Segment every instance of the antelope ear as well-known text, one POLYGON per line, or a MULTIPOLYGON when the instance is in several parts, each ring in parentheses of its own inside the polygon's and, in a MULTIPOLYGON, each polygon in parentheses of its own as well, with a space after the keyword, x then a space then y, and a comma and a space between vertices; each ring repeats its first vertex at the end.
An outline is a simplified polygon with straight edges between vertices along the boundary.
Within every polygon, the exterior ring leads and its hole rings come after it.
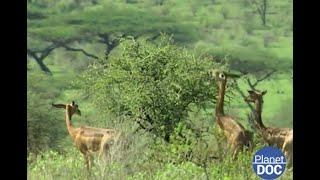
POLYGON ((230 73, 226 72, 224 72, 227 77, 230 78, 240 78, 241 76, 242 75, 230 73))
POLYGON ((209 73, 210 75, 215 77, 218 72, 218 70, 216 69, 213 69, 209 70, 209 73))
POLYGON ((66 107, 66 105, 62 104, 56 104, 52 103, 52 107, 61 108, 65 109, 66 107))
POLYGON ((252 90, 247 90, 249 94, 253 94, 255 92, 252 90))
POLYGON ((81 116, 81 111, 78 109, 77 108, 76 114, 80 116, 81 116))
POLYGON ((262 95, 265 95, 267 92, 267 90, 266 90, 262 92, 262 95))
POLYGON ((73 102, 72 100, 72 106, 76 105, 75 104, 74 100, 73 102))

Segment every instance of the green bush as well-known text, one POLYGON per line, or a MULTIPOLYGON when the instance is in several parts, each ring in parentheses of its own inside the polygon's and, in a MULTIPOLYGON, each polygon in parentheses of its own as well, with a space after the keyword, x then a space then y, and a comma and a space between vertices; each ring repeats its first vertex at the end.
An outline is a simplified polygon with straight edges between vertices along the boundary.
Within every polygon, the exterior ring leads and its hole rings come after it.
POLYGON ((53 90, 50 91, 41 87, 39 82, 42 80, 48 80, 47 78, 39 73, 37 73, 32 75, 28 74, 28 80, 27 103, 27 151, 31 153, 38 153, 41 151, 51 148, 55 150, 59 149, 59 140, 67 134, 63 131, 65 128, 65 124, 63 120, 63 114, 59 115, 55 114, 51 109, 50 104, 54 98, 60 94, 53 90))
POLYGON ((122 51, 119 56, 110 58, 108 61, 102 60, 92 65, 75 84, 79 85, 90 94, 93 101, 99 109, 106 113, 110 112, 120 116, 125 116, 130 120, 138 122, 142 128, 163 139, 169 141, 171 135, 175 128, 187 115, 188 107, 192 102, 200 106, 213 101, 215 93, 214 82, 209 72, 213 68, 218 68, 219 66, 209 59, 200 59, 189 53, 185 50, 177 47, 171 44, 171 39, 167 37, 163 37, 162 41, 156 45, 146 42, 137 42, 129 40, 121 42, 122 51))

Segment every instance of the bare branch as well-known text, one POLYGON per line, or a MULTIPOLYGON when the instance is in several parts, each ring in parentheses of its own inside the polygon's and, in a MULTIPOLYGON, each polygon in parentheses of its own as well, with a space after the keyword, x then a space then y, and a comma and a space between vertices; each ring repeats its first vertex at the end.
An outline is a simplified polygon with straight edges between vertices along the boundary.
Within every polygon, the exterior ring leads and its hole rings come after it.
POLYGON ((69 51, 76 51, 81 52, 85 55, 92 58, 97 59, 98 59, 98 57, 92 54, 87 52, 83 49, 79 48, 75 48, 68 46, 66 42, 53 41, 52 44, 45 48, 41 50, 33 50, 29 48, 27 48, 27 54, 34 59, 35 59, 39 66, 40 66, 41 70, 49 74, 52 74, 48 67, 44 64, 44 60, 53 50, 57 48, 62 47, 69 51))
POLYGON ((278 70, 274 69, 268 73, 264 76, 258 79, 257 80, 253 85, 253 87, 257 86, 258 84, 259 83, 264 80, 268 78, 274 73, 278 70))
MULTIPOLYGON (((246 98, 246 96, 243 91, 242 92, 236 80, 234 78, 235 86, 236 89, 244 100, 246 98)), ((250 103, 246 102, 247 106, 249 107, 252 112, 254 109, 252 105, 250 103)))
POLYGON ((255 6, 259 14, 261 15, 262 13, 261 7, 260 7, 258 2, 255 0, 249 0, 248 2, 255 6))
POLYGON ((38 57, 36 54, 36 52, 28 48, 27 49, 27 55, 31 56, 32 58, 37 59, 38 57))
MULTIPOLYGON (((252 84, 249 78, 246 78, 246 80, 250 88, 253 90, 255 89, 255 85, 252 84)), ((255 84, 256 84, 256 83, 255 82, 255 84)))
MULTIPOLYGON (((268 78, 274 73, 278 70, 273 69, 273 70, 266 74, 260 78, 257 79, 255 83, 252 83, 250 79, 248 78, 246 78, 247 83, 252 90, 255 90, 255 88, 259 83, 268 78)), ((236 80, 234 80, 235 84, 235 87, 236 89, 244 100, 245 96, 246 97, 245 93, 242 91, 241 90, 236 80)), ((254 112, 254 109, 252 105, 248 102, 246 102, 247 106, 250 108, 251 112, 254 112)), ((249 118, 248 117, 249 124, 253 125, 254 126, 256 125, 251 123, 253 123, 253 121, 249 118)))
POLYGON ((257 0, 248 0, 249 3, 254 6, 256 10, 260 16, 260 17, 262 21, 263 25, 266 25, 266 21, 267 7, 267 0, 262 0, 262 3, 257 2, 257 0))
POLYGON ((50 45, 42 50, 34 50, 27 48, 27 55, 33 57, 31 58, 35 59, 39 66, 40 66, 41 70, 48 74, 52 74, 50 70, 43 62, 46 57, 55 49, 59 47, 59 45, 53 43, 53 44, 50 45))
POLYGON ((55 44, 52 44, 42 50, 32 50, 29 48, 27 48, 27 51, 28 55, 29 55, 34 58, 43 59, 49 55, 56 47, 57 49, 59 45, 55 44), (39 54, 41 55, 38 55, 39 54))
POLYGON ((109 42, 109 36, 110 35, 106 34, 99 33, 98 36, 100 38, 99 42, 105 44, 107 44, 108 46, 109 42))
POLYGON ((54 49, 58 48, 58 45, 52 44, 52 45, 48 47, 41 52, 40 59, 45 59, 54 49))
POLYGON ((71 51, 76 51, 81 52, 85 55, 92 58, 97 59, 98 59, 98 57, 92 54, 87 52, 83 49, 79 48, 74 48, 69 46, 65 44, 60 45, 66 49, 66 50, 71 51))

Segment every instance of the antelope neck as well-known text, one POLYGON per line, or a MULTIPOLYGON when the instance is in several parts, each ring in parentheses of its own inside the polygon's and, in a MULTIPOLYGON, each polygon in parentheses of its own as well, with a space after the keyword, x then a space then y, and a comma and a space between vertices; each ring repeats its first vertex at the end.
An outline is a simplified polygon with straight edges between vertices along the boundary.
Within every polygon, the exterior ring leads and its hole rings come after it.
POLYGON ((72 124, 71 119, 72 116, 70 111, 71 111, 69 106, 66 106, 66 114, 65 118, 68 132, 69 134, 72 138, 74 141, 75 135, 74 129, 72 124))
POLYGON ((256 101, 255 99, 255 117, 260 127, 258 128, 265 129, 265 127, 262 121, 262 101, 261 99, 257 99, 256 101))
POLYGON ((225 87, 226 83, 225 81, 223 82, 219 82, 219 90, 218 97, 216 105, 215 112, 216 116, 220 116, 224 115, 224 103, 225 87))

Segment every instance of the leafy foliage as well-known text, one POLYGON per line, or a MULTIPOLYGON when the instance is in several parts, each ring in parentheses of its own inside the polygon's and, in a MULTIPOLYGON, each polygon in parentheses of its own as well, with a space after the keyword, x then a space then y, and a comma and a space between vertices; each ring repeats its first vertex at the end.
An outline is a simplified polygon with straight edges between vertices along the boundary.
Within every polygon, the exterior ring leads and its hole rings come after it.
POLYGON ((28 75, 28 81, 27 104, 27 149, 29 153, 38 153, 49 148, 55 150, 60 150, 59 142, 66 134, 64 130, 63 113, 61 116, 57 116, 50 108, 51 104, 50 100, 58 96, 58 92, 54 90, 52 91, 48 91, 44 89, 37 83, 34 82, 37 81, 46 79, 43 75, 39 74, 35 74, 33 75, 28 75))
POLYGON ((91 94, 94 102, 102 111, 108 111, 120 115, 125 115, 132 120, 140 123, 141 127, 168 141, 172 132, 179 122, 183 121, 187 114, 188 108, 190 104, 194 103, 198 105, 202 105, 213 100, 215 96, 215 91, 212 77, 209 72, 212 68, 216 68, 219 66, 209 59, 199 59, 186 51, 171 44, 170 39, 163 37, 162 41, 156 45, 146 42, 138 42, 130 40, 124 41, 121 43, 122 50, 119 56, 114 57, 107 61, 101 60, 97 63, 93 64, 84 74, 78 83, 91 94))
MULTIPOLYGON (((133 6, 127 5, 120 5, 117 3, 105 3, 105 4, 94 6, 90 6, 85 9, 79 9, 66 13, 54 15, 45 19, 28 21, 28 32, 30 36, 33 36, 46 41, 60 41, 65 42, 77 40, 88 41, 92 40, 99 35, 119 33, 122 34, 128 34, 134 36, 139 36, 145 34, 151 34, 163 32, 172 33, 176 34, 179 37, 185 37, 179 40, 187 40, 195 37, 196 27, 191 23, 182 21, 177 23, 172 17, 166 16, 162 17, 152 11, 139 9, 133 6)), ((37 13, 30 6, 29 13, 37 13)))

